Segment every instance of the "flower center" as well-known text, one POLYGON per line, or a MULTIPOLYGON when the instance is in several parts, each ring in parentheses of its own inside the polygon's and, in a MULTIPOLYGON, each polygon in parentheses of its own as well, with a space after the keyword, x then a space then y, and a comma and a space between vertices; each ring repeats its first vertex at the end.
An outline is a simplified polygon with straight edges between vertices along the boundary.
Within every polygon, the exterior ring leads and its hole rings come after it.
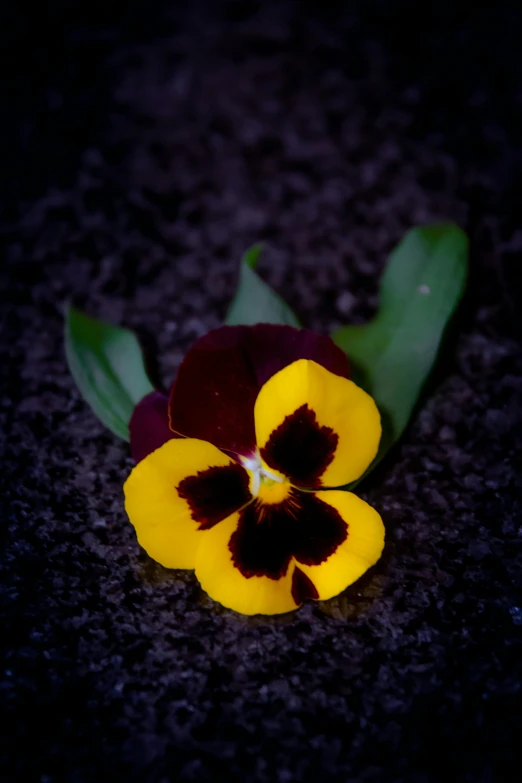
POLYGON ((267 467, 262 461, 258 452, 250 458, 241 457, 241 462, 249 474, 250 478, 249 488, 252 495, 257 498, 263 503, 270 504, 277 504, 282 502, 288 497, 291 488, 288 479, 282 474, 267 467))

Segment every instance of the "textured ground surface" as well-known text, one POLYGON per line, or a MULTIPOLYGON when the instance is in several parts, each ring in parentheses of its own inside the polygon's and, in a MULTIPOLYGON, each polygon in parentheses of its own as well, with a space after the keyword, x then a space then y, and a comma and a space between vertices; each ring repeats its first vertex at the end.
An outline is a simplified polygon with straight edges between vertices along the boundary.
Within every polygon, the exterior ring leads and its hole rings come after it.
POLYGON ((491 13, 454 3, 405 28, 407 4, 371 1, 342 14, 334 3, 317 12, 311 3, 198 3, 166 15, 161 3, 76 3, 47 3, 53 25, 42 34, 45 11, 1 10, 6 118, 2 128, 2 319, 1 624, 2 628, 0 780, 69 781, 304 781, 432 783, 447 779, 475 783, 518 780, 508 764, 520 757, 522 492, 521 455, 522 365, 514 271, 522 253, 520 120, 520 17, 502 3, 491 13), (220 322, 232 292, 238 257, 253 240, 267 242, 262 271, 310 326, 321 331, 369 316, 375 304, 377 276, 391 247, 412 224, 443 218, 457 220, 472 240, 472 274, 467 299, 429 396, 401 445, 362 489, 383 515, 389 532, 385 556, 370 575, 340 598, 281 619, 245 619, 215 606, 190 575, 162 571, 140 551, 122 508, 121 484, 131 467, 128 448, 103 429, 79 397, 63 360, 61 307, 68 297, 90 312, 137 329, 149 351, 159 356, 157 375, 168 383, 190 342, 220 322))

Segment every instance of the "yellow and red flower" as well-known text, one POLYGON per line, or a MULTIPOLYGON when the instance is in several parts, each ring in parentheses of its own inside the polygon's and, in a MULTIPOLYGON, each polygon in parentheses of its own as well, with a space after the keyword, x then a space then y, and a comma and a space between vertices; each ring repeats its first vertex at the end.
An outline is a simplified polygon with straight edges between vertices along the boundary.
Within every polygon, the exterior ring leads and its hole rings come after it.
POLYGON ((132 451, 137 463, 125 485, 125 506, 140 543, 150 556, 168 568, 194 569, 203 589, 216 601, 243 614, 276 614, 294 610, 306 599, 326 599, 338 594, 379 559, 384 543, 384 528, 378 512, 352 493, 333 489, 358 479, 375 458, 381 434, 380 415, 371 397, 348 379, 347 357, 330 339, 290 327, 261 324, 251 327, 221 327, 197 341, 182 363, 169 398, 155 391, 136 406, 130 425, 132 451))

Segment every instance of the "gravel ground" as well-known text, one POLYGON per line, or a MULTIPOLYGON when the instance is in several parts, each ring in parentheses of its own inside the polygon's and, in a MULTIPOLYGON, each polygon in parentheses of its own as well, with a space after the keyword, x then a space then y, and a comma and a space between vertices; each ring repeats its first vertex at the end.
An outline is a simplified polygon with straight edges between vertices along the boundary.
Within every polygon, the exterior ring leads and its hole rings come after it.
POLYGON ((520 56, 522 13, 506 2, 484 11, 458 1, 420 10, 407 3, 222 2, 76 3, 54 1, 33 12, 26 3, 1 12, 6 112, 1 133, 2 320, 0 422, 2 456, 0 598, 2 636, 0 774, 2 782, 187 781, 393 783, 518 781, 513 763, 520 759, 522 656, 521 534, 522 360, 520 352, 520 287, 515 272, 522 250, 520 207, 522 201, 520 56), (385 557, 360 582, 333 601, 306 605, 290 617, 246 619, 222 608, 202 593, 192 573, 166 571, 140 551, 122 505, 122 484, 132 466, 128 446, 103 429, 83 402, 67 371, 62 344, 62 307, 69 298, 90 313, 135 328, 144 343, 156 381, 168 384, 192 341, 221 322, 234 288, 239 256, 254 240, 266 242, 260 272, 285 296, 307 326, 325 333, 341 323, 363 321, 374 311, 379 273, 391 248, 412 224, 451 218, 468 231, 472 247, 469 291, 422 406, 401 443, 360 489, 386 520, 385 557))

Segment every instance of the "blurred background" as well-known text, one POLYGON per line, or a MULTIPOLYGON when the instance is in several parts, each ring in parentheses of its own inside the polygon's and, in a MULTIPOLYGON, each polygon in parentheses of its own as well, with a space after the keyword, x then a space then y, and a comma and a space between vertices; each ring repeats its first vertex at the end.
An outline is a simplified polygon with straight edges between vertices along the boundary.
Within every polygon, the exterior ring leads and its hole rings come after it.
MULTIPOLYGON (((441 216, 463 222, 484 256, 495 246, 494 277, 514 311, 521 200, 519 9, 514 2, 476 9, 465 1, 425 7, 409 2, 252 2, 248 0, 183 3, 165 0, 104 3, 52 1, 34 8, 30 3, 3 4, 0 13, 3 117, 0 174, 7 221, 18 203, 54 189, 61 192, 83 183, 67 208, 87 214, 115 210, 119 220, 167 250, 169 257, 183 255, 188 237, 206 227, 205 250, 213 258, 231 248, 236 257, 250 240, 278 238, 274 245, 294 242, 288 252, 313 255, 313 264, 333 247, 303 248, 294 224, 319 220, 335 246, 337 227, 344 236, 373 220, 378 234, 391 196, 403 202, 394 213, 396 240, 405 226, 441 216), (216 195, 224 223, 210 229, 205 209, 216 195), (502 230, 483 218, 493 213, 502 216, 502 230), (317 192, 318 180, 328 175, 328 183, 317 192), (275 222, 287 220, 279 235, 275 222), (339 225, 333 204, 342 210, 339 225)), ((134 274, 131 250, 126 268, 134 274)))

